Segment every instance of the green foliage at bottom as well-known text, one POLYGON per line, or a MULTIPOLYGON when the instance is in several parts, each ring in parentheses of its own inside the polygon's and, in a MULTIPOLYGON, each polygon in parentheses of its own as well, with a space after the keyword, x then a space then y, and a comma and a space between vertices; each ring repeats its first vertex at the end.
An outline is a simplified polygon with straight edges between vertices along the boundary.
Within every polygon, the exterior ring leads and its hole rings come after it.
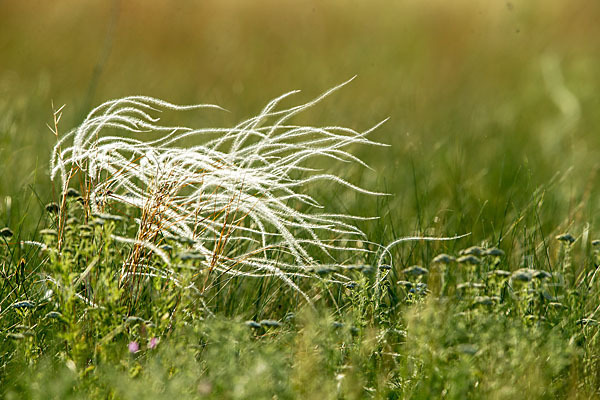
MULTIPOLYGON (((184 267, 177 280, 151 276, 140 277, 135 287, 119 284, 118 276, 129 249, 109 239, 117 223, 94 220, 85 225, 71 219, 60 252, 54 230, 41 231, 45 242, 41 249, 5 242, 2 258, 0 341, 0 390, 3 398, 24 399, 106 398, 110 399, 195 398, 236 399, 259 398, 403 398, 422 399, 595 397, 600 379, 598 359, 598 324, 594 318, 580 318, 593 312, 597 293, 594 269, 576 275, 562 267, 570 265, 571 243, 563 244, 554 273, 531 269, 510 270, 502 251, 478 248, 463 250, 457 263, 452 255, 427 262, 427 268, 381 269, 382 282, 378 286, 375 266, 345 272, 351 280, 345 286, 327 281, 327 271, 319 280, 300 282, 315 301, 313 306, 300 302, 298 295, 280 283, 246 280, 218 283, 219 278, 184 267), (480 257, 466 258, 465 253, 481 253, 480 257), (232 295, 239 307, 229 307, 232 295)), ((185 251, 183 244, 171 243, 172 251, 185 251)), ((595 265, 598 253, 592 252, 586 262, 595 265)))

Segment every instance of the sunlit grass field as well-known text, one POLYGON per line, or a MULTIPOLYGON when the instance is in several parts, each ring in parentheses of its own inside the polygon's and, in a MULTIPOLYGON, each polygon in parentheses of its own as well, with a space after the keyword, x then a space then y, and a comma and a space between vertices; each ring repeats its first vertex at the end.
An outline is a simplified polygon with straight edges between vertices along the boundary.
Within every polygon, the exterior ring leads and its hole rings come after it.
MULTIPOLYGON (((0 394, 6 398, 281 398, 600 398, 599 329, 600 314, 599 240, 600 80, 600 5, 590 1, 266 1, 115 1, 0 2, 0 230, 0 236, 0 394), (129 95, 149 95, 179 104, 212 103, 229 110, 164 115, 173 124, 226 127, 257 114, 273 97, 298 88, 302 92, 283 102, 286 108, 307 101, 356 75, 355 80, 294 119, 294 123, 315 126, 345 126, 361 131, 390 118, 368 137, 390 147, 350 146, 347 150, 372 167, 325 160, 314 165, 357 185, 389 196, 368 196, 329 183, 303 188, 331 212, 379 218, 356 223, 368 236, 362 245, 376 253, 355 257, 366 267, 348 272, 349 285, 328 283, 326 273, 297 282, 311 299, 312 305, 276 278, 252 279, 211 277, 211 290, 198 297, 170 282, 148 281, 134 307, 114 278, 129 250, 109 238, 120 222, 87 220, 73 200, 60 252, 51 230, 57 228, 56 216, 44 209, 49 202, 60 202, 60 188, 50 182, 49 159, 55 142, 53 112, 63 105, 59 136, 80 124, 91 109, 104 101, 129 95), (449 237, 465 234, 462 239, 440 242, 411 241, 392 247, 384 282, 377 286, 377 249, 405 236, 449 237), (477 264, 433 261, 442 252, 458 259, 471 246, 502 250, 495 255, 471 248, 477 264), (47 243, 48 252, 20 243, 31 240, 47 243), (83 283, 80 278, 93 259, 98 267, 83 283), (417 277, 414 264, 428 271, 417 277), (94 304, 84 301, 93 291, 94 304)), ((173 251, 186 251, 185 244, 172 242, 173 251)))

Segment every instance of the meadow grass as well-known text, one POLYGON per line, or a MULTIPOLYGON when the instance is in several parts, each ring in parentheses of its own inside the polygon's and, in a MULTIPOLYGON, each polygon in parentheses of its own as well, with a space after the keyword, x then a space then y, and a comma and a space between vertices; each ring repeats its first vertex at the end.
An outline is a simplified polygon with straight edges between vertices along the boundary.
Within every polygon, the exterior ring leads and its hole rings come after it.
MULTIPOLYGON (((175 8, 156 1, 145 7, 124 1, 115 13, 101 1, 83 7, 72 1, 40 6, 34 13, 18 3, 2 3, 1 45, 0 88, 0 221, 0 286, 0 395, 4 398, 329 398, 597 398, 600 381, 598 338, 600 239, 597 163, 600 148, 596 44, 598 7, 585 1, 520 4, 469 2, 418 4, 414 2, 312 2, 281 6, 266 0, 251 8, 238 2, 204 2, 175 8), (147 274, 138 280, 134 298, 118 278, 134 253, 135 243, 116 242, 119 237, 137 238, 144 207, 120 205, 120 213, 86 209, 86 186, 71 181, 78 194, 51 182, 48 165, 56 138, 44 125, 56 130, 51 104, 65 104, 57 132, 59 138, 82 123, 94 105, 137 92, 179 104, 216 103, 230 112, 166 112, 160 117, 166 126, 233 126, 258 114, 267 102, 286 90, 303 89, 296 99, 282 99, 283 109, 301 104, 357 73, 359 78, 292 120, 299 126, 346 126, 359 133, 390 117, 368 137, 391 147, 373 147, 351 142, 345 151, 372 167, 319 159, 309 165, 364 188, 390 196, 370 196, 325 182, 298 187, 298 194, 314 199, 331 213, 380 218, 355 220, 355 230, 365 233, 349 269, 315 264, 308 279, 289 278, 306 297, 275 275, 256 279, 218 274, 197 275, 205 254, 186 238, 168 234, 155 244, 169 260, 142 253, 145 270, 177 278, 165 279, 147 274), (396 244, 380 262, 381 248, 404 236, 449 237, 465 233, 471 235, 452 241, 413 241, 396 244), (104 48, 113 34, 110 56, 101 63, 104 48), (115 30, 105 31, 116 14, 115 30)), ((311 204, 295 204, 295 213, 315 213, 311 204)), ((314 260, 326 260, 320 250, 308 249, 314 260)), ((332 249, 339 261, 349 257, 332 249)), ((298 180, 310 174, 298 171, 298 180)))

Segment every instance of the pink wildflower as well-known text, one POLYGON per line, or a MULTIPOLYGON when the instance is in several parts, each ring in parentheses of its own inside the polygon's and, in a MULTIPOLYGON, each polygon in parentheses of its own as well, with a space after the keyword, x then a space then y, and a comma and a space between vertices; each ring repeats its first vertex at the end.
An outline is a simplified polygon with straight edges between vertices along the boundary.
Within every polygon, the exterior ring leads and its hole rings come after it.
POLYGON ((130 353, 137 353, 139 350, 139 345, 137 342, 133 341, 128 344, 128 349, 130 353))
POLYGON ((149 341, 148 348, 153 349, 155 348, 158 343, 158 338, 154 337, 152 337, 149 341))

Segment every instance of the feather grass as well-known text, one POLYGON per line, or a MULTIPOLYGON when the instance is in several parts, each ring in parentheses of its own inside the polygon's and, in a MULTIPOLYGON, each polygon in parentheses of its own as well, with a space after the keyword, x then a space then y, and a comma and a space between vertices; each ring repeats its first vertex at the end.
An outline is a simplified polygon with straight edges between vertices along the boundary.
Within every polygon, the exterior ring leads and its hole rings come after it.
MULTIPOLYGON (((147 275, 173 277, 171 257, 157 245, 165 237, 180 238, 202 256, 197 269, 228 275, 246 277, 277 277, 308 299, 295 282, 296 278, 309 276, 320 264, 312 256, 316 251, 332 258, 331 251, 368 251, 345 245, 328 237, 365 239, 364 233, 350 222, 370 219, 349 215, 299 211, 301 205, 314 209, 324 208, 317 199, 300 191, 306 186, 318 182, 330 182, 363 194, 379 196, 384 194, 359 187, 337 176, 307 167, 307 163, 317 157, 324 157, 335 161, 368 165, 344 149, 351 145, 387 146, 366 137, 386 120, 363 132, 340 126, 313 127, 289 124, 291 118, 313 106, 348 83, 351 79, 329 90, 307 103, 284 109, 276 109, 282 100, 298 92, 289 92, 269 102, 259 114, 230 128, 196 128, 161 124, 157 115, 163 110, 179 111, 205 109, 224 110, 216 105, 178 105, 150 97, 132 96, 106 102, 92 110, 82 124, 58 140, 51 157, 51 179, 59 182, 64 193, 76 170, 83 175, 83 193, 88 212, 112 215, 119 205, 139 210, 141 216, 135 219, 137 230, 135 239, 114 235, 115 240, 133 247, 122 269, 120 282, 147 275), (161 258, 165 271, 143 270, 144 261, 153 254, 161 258), (185 144, 194 140, 202 142, 189 146, 185 144)), ((421 240, 417 237, 400 240, 421 240)))

